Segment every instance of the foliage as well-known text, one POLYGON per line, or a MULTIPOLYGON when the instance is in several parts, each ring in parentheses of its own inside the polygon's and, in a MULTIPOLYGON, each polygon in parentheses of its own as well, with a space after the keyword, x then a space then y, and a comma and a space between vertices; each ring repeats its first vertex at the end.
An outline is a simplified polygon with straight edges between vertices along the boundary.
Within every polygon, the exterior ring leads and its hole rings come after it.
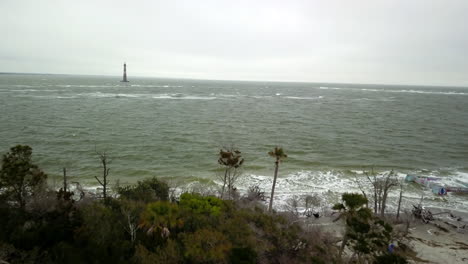
POLYGON ((47 175, 38 168, 38 166, 32 163, 32 148, 28 146, 17 145, 17 146, 11 148, 9 152, 3 156, 2 165, 0 172, 0 193, 8 200, 16 203, 20 208, 24 208, 29 197, 33 196, 38 187, 45 183, 47 175))
POLYGON ((215 230, 209 229, 199 229, 193 233, 183 234, 182 239, 184 247, 184 255, 189 263, 227 263, 228 257, 232 246, 230 241, 220 232, 215 230))
POLYGON ((130 200, 134 200, 141 201, 147 203, 156 201, 160 200, 167 201, 169 197, 169 187, 167 183, 158 179, 155 177, 141 181, 140 181, 135 185, 120 187, 117 188, 117 192, 121 198, 130 200))
MULTIPOLYGON (((74 241, 75 245, 80 247, 81 252, 88 263, 126 263, 131 256, 133 251, 131 243, 122 227, 118 225, 121 215, 119 211, 97 202, 94 202, 80 209, 83 219, 83 224, 75 230, 74 241)), ((118 205, 114 205, 114 208, 117 209, 118 205)))
POLYGON ((253 185, 255 186, 251 186, 248 188, 246 198, 250 201, 264 201, 266 200, 265 196, 265 192, 257 185, 253 185))
POLYGON ((179 202, 180 207, 184 209, 189 211, 189 213, 196 214, 204 214, 216 216, 220 215, 223 204, 222 200, 212 196, 204 197, 198 194, 183 193, 180 197, 180 204, 179 202))
POLYGON ((170 203, 166 201, 160 201, 148 204, 146 209, 142 215, 143 225, 149 227, 148 232, 152 233, 156 231, 157 228, 160 233, 164 227, 170 229, 179 227, 179 228, 183 226, 183 222, 179 215, 179 206, 176 204, 170 203))
POLYGON ((383 254, 385 255, 377 256, 375 259, 374 263, 377 264, 407 264, 408 262, 404 257, 394 254, 383 254))
POLYGON ((219 178, 222 180, 223 184, 221 192, 221 197, 224 199, 225 191, 226 186, 228 190, 228 199, 233 199, 233 194, 234 186, 238 178, 240 177, 241 173, 240 169, 244 161, 241 154, 240 150, 233 148, 228 149, 220 149, 218 156, 218 164, 224 167, 224 174, 219 178))
MULTIPOLYGON (((67 190, 34 192, 35 187, 43 183, 45 177, 39 177, 38 182, 31 181, 27 188, 29 198, 34 196, 34 200, 28 201, 26 206, 8 206, 21 203, 14 200, 15 196, 8 196, 9 202, 0 206, 0 259, 13 263, 332 263, 337 261, 335 248, 331 242, 326 242, 326 236, 315 235, 311 236, 298 225, 278 214, 271 214, 258 207, 243 208, 239 205, 239 201, 225 200, 212 196, 205 196, 195 193, 183 193, 178 202, 168 202, 168 187, 166 183, 155 178, 144 180, 132 186, 118 188, 119 198, 108 197, 103 201, 91 196, 78 200, 73 200, 73 194, 67 190)), ((5 155, 2 170, 2 177, 24 173, 26 179, 31 178, 31 171, 41 171, 30 160, 31 152, 30 148, 20 146, 5 155), (12 157, 21 157, 17 163, 12 157)), ((2 178, 1 187, 3 192, 8 193, 8 182, 2 178)), ((258 199, 263 193, 257 188, 252 191, 258 199)), ((107 167, 102 171, 108 171, 107 167)))
POLYGON ((281 159, 287 158, 287 156, 284 151, 281 147, 275 147, 273 151, 268 152, 268 154, 272 157, 273 157, 278 160, 283 160, 281 159))
POLYGON ((342 196, 342 203, 336 204, 333 209, 341 211, 342 213, 339 218, 345 218, 346 224, 346 231, 341 250, 341 253, 345 245, 348 245, 355 253, 360 258, 370 258, 375 260, 380 256, 386 254, 387 246, 391 242, 392 236, 392 226, 372 214, 372 211, 368 208, 363 206, 367 204, 367 198, 360 194, 354 193, 344 193, 342 196))

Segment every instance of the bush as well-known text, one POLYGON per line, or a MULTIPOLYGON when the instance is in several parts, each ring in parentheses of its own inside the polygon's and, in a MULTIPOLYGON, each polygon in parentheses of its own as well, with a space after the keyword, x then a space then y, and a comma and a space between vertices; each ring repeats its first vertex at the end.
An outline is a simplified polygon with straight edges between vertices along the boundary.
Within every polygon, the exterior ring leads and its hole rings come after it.
POLYGON ((120 187, 117 190, 117 192, 121 198, 140 201, 147 203, 153 202, 158 200, 167 201, 169 197, 169 187, 166 182, 159 180, 155 177, 141 181, 140 181, 135 185, 120 187))

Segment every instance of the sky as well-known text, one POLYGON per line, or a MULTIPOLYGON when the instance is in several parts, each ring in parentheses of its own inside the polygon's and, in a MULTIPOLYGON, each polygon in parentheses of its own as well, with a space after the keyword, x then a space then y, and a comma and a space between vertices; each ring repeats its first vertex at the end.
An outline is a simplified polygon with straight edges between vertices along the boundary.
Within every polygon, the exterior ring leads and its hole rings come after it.
POLYGON ((468 86, 468 1, 464 0, 291 0, 166 0, 0 0, 0 72, 53 73, 66 74, 121 75, 123 61, 127 62, 128 76, 238 80, 288 81, 441 85, 468 86))

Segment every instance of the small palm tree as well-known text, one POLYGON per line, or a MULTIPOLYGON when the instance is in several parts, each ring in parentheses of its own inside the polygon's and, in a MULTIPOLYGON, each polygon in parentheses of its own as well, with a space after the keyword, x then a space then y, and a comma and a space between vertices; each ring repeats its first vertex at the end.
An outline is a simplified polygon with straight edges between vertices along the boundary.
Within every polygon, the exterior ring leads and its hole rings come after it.
POLYGON ((287 158, 287 156, 284 152, 282 148, 276 146, 274 150, 269 152, 268 154, 276 159, 275 162, 275 167, 274 178, 272 188, 270 201, 269 205, 269 209, 270 213, 272 211, 272 207, 274 194, 275 188, 278 172, 279 164, 282 159, 287 158))

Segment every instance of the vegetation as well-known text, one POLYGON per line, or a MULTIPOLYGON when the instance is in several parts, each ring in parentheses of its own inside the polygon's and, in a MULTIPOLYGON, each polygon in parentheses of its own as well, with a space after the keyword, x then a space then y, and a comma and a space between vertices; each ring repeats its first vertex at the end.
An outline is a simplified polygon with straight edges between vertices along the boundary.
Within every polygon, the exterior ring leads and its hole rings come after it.
POLYGON ((353 253, 352 259, 357 256, 358 263, 368 262, 383 263, 406 263, 405 259, 401 256, 387 253, 387 247, 392 243, 392 226, 379 217, 374 216, 371 210, 364 206, 368 203, 367 198, 360 194, 354 193, 344 193, 342 196, 342 203, 335 204, 333 209, 340 211, 341 213, 337 220, 344 217, 346 224, 346 231, 341 246, 339 255, 341 256, 345 246, 349 246, 353 253), (398 262, 393 262, 394 259, 398 262))
POLYGON ((240 169, 244 161, 240 151, 234 148, 228 149, 222 149, 219 151, 218 164, 224 167, 224 174, 220 177, 223 183, 221 193, 221 197, 224 198, 225 196, 225 192, 226 186, 228 191, 227 196, 228 200, 233 198, 234 185, 237 180, 241 174, 241 170, 240 169))
MULTIPOLYGON (((266 198, 258 186, 251 187, 247 194, 239 200, 226 199, 194 193, 182 193, 177 200, 169 200, 169 187, 165 182, 155 177, 138 182, 134 185, 116 188, 116 195, 105 194, 101 197, 91 196, 82 191, 78 200, 67 187, 65 170, 64 175, 64 187, 57 191, 47 187, 45 183, 46 175, 31 161, 32 149, 27 146, 15 146, 4 156, 0 173, 0 215, 0 263, 221 263, 340 263, 344 261, 334 239, 318 229, 309 230, 298 224, 297 218, 292 220, 281 213, 271 213, 258 204, 266 198)), ((353 251, 359 262, 370 261, 381 263, 405 263, 401 256, 385 254, 385 247, 391 239, 391 226, 373 215, 364 205, 368 200, 360 194, 344 194, 340 204, 335 205, 335 209, 341 211, 341 218, 346 220, 346 233, 343 248, 347 246, 353 251)), ((286 156, 281 149, 276 148, 273 154, 276 159, 276 166, 286 156)), ((228 163, 242 165, 240 152, 232 155, 237 162, 228 163)), ((313 207, 319 202, 309 198, 306 203, 313 207)), ((107 160, 103 164, 104 176, 108 175, 107 160)), ((227 178, 226 187, 233 187, 233 181, 227 178)))
MULTIPOLYGON (((379 213, 382 218, 385 216, 385 212, 387 201, 388 195, 390 190, 399 184, 395 174, 393 170, 389 173, 381 177, 377 177, 377 176, 372 169, 370 174, 366 172, 365 174, 368 180, 372 185, 373 189, 374 209, 374 213, 377 214, 379 213)), ((363 192, 366 197, 364 190, 363 192)))
POLYGON ((105 152, 102 153, 98 153, 101 163, 103 171, 102 180, 100 180, 96 175, 95 178, 102 187, 103 189, 102 193, 103 192, 102 196, 105 201, 107 198, 107 191, 109 182, 108 179, 110 168, 108 168, 108 158, 105 152))
POLYGON ((28 146, 17 145, 17 146, 11 148, 9 152, 3 156, 2 165, 0 172, 0 197, 4 198, 12 202, 16 206, 23 208, 26 204, 27 199, 32 196, 39 186, 45 183, 47 175, 38 168, 38 166, 33 164, 31 158, 32 152, 32 148, 28 146))
POLYGON ((279 147, 274 147, 276 148, 272 151, 271 151, 268 153, 270 156, 275 158, 275 166, 274 177, 272 187, 271 196, 268 210, 271 212, 272 210, 273 201, 275 188, 278 172, 279 166, 280 161, 285 158, 287 158, 287 156, 283 150, 283 149, 279 147))
POLYGON ((167 183, 160 180, 155 177, 141 181, 140 181, 135 185, 126 186, 117 188, 117 192, 120 198, 129 200, 140 201, 146 203, 162 200, 163 201, 167 201, 169 198, 169 187, 167 183))

